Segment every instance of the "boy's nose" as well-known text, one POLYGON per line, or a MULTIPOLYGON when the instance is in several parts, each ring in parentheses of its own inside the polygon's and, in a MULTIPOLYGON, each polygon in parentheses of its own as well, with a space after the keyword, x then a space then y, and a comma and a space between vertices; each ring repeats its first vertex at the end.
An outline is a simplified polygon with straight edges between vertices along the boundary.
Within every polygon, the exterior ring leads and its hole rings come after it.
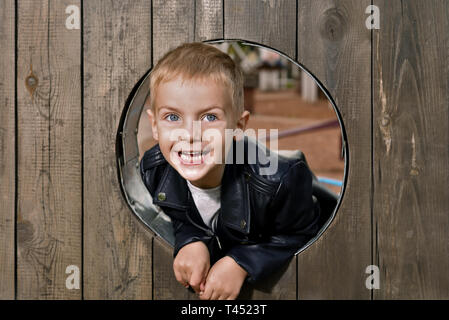
POLYGON ((188 121, 190 122, 186 122, 186 126, 185 128, 187 131, 189 135, 189 138, 190 142, 199 141, 201 141, 202 134, 201 125, 201 121, 188 121))

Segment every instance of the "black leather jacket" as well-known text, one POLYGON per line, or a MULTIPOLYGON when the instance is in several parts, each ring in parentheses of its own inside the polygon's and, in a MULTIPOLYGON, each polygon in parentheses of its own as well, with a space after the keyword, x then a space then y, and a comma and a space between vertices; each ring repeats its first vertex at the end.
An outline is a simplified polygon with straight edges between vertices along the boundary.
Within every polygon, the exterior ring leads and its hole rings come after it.
MULTIPOLYGON (((304 160, 278 156, 278 171, 272 175, 259 175, 261 166, 258 157, 256 163, 249 163, 246 151, 243 164, 236 164, 234 151, 234 163, 226 164, 221 186, 221 205, 215 233, 205 225, 195 205, 186 181, 164 158, 157 143, 143 155, 140 167, 143 180, 153 199, 153 203, 159 206, 171 218, 175 235, 174 257, 183 246, 195 241, 203 241, 208 247, 212 264, 225 255, 232 257, 236 262, 248 272, 247 282, 252 283, 264 278, 279 269, 283 265, 318 232, 319 205, 312 195, 312 174, 304 160)), ((245 137, 245 151, 249 142, 245 137)))

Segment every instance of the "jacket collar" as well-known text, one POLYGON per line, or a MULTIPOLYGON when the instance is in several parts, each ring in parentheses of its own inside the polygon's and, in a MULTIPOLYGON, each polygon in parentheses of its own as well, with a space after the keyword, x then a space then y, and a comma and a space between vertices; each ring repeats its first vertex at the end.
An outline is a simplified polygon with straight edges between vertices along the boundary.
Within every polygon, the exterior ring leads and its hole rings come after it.
MULTIPOLYGON (((250 203, 249 194, 246 181, 243 172, 243 164, 233 164, 225 164, 221 187, 221 218, 224 224, 228 227, 245 234, 249 234, 250 218, 250 203)), ((188 193, 190 192, 186 180, 168 163, 153 196, 153 203, 161 207, 167 207, 182 211, 178 214, 187 214, 189 203, 188 193)))

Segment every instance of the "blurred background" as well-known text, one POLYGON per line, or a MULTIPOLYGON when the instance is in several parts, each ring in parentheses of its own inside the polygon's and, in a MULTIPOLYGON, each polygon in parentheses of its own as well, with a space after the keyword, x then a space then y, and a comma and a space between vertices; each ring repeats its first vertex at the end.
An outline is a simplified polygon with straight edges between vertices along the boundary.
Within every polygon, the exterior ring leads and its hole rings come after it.
MULTIPOLYGON (((344 172, 344 159, 342 155, 342 142, 341 131, 336 112, 324 93, 318 86, 313 78, 296 65, 276 52, 271 50, 234 41, 210 44, 230 55, 241 67, 245 75, 244 91, 245 95, 245 109, 251 112, 247 128, 254 129, 257 134, 257 129, 266 129, 267 137, 270 129, 278 129, 278 150, 301 150, 305 155, 310 168, 324 185, 340 195, 344 172)), ((143 109, 138 128, 138 142, 140 155, 157 143, 152 136, 150 121, 145 111, 148 107, 148 100, 143 109)), ((270 146, 268 137, 265 145, 270 146)))

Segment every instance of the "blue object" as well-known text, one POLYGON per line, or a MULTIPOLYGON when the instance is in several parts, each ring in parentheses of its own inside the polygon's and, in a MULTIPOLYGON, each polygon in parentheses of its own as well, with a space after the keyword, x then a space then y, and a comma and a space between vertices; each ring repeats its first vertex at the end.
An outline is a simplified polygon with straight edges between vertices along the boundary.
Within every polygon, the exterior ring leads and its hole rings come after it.
POLYGON ((337 186, 341 187, 342 185, 342 181, 341 181, 334 179, 323 177, 318 177, 318 181, 321 182, 328 184, 337 186))

